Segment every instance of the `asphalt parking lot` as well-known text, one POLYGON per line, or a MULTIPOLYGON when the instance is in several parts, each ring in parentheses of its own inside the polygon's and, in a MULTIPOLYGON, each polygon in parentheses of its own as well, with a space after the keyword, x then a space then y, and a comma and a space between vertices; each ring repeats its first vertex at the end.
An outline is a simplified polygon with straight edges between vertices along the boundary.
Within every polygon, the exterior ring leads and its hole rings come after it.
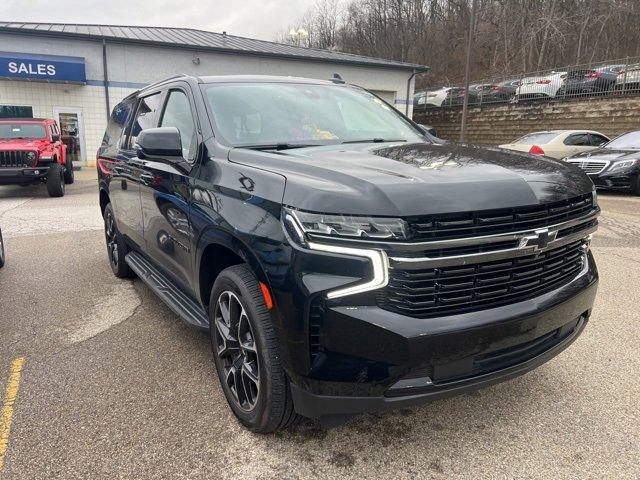
POLYGON ((531 478, 640 478, 640 215, 640 198, 603 192, 599 198, 604 213, 593 246, 602 278, 594 314, 583 335, 559 357, 523 377, 474 393, 407 410, 359 417, 342 427, 326 432, 310 421, 270 436, 255 435, 241 428, 232 415, 217 382, 207 336, 185 325, 139 281, 117 281, 107 263, 94 172, 82 171, 63 199, 50 199, 42 187, 0 187, 0 224, 6 240, 7 265, 0 273, 0 386, 3 395, 12 378, 10 367, 17 357, 24 360, 1 479, 105 478, 184 479, 217 478, 293 479, 302 478, 494 478, 498 479, 531 478))

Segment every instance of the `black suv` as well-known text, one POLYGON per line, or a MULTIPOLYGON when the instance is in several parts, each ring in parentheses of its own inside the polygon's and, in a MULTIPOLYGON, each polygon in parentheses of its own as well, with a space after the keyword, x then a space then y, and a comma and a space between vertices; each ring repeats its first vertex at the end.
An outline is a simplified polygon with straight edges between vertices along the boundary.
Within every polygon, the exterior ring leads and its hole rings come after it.
POLYGON ((489 385, 525 373, 560 353, 581 333, 589 318, 599 278, 589 246, 600 213, 592 183, 581 169, 561 161, 464 145, 432 143, 417 125, 375 95, 355 86, 315 80, 271 77, 177 77, 147 87, 126 98, 114 110, 97 157, 101 201, 110 265, 118 278, 136 274, 185 321, 210 332, 216 370, 230 407, 242 423, 254 431, 268 432, 290 424, 300 415, 319 419, 324 426, 336 425, 357 413, 411 405, 489 385))

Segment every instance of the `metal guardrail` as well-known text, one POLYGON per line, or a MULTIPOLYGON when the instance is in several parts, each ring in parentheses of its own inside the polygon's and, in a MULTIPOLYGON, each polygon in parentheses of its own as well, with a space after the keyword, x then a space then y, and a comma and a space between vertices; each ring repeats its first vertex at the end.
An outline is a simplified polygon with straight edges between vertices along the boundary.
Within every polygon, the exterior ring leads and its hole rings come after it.
MULTIPOLYGON (((513 103, 578 98, 593 98, 610 95, 640 94, 640 57, 628 57, 623 59, 582 64, 516 75, 491 77, 471 83, 468 90, 469 104, 474 106, 497 103, 513 103)), ((430 108, 462 106, 464 100, 465 92, 464 88, 459 86, 446 86, 415 93, 414 99, 414 110, 430 108)))

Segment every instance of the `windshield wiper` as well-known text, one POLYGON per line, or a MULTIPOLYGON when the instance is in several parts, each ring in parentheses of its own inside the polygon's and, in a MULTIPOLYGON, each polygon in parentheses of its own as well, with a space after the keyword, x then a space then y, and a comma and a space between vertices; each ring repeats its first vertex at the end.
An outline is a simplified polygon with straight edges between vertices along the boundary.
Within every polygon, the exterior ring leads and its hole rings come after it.
POLYGON ((246 145, 237 146, 237 148, 243 148, 257 150, 284 150, 309 147, 324 146, 324 144, 312 144, 274 143, 272 144, 246 145))
POLYGON ((399 142, 405 142, 408 140, 402 139, 392 139, 376 138, 372 138, 374 139, 369 139, 353 140, 341 142, 343 144, 364 143, 378 143, 399 142))

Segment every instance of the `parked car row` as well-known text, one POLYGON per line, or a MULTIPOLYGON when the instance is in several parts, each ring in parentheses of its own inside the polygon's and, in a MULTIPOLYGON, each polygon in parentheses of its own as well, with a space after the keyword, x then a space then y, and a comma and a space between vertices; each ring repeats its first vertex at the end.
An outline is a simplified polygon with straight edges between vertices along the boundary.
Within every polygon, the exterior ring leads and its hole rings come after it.
POLYGON ((462 105, 466 95, 468 95, 470 104, 510 102, 607 94, 615 94, 623 92, 640 91, 640 63, 628 65, 618 64, 592 68, 577 68, 564 71, 554 71, 548 74, 509 79, 496 83, 475 83, 470 85, 468 91, 460 87, 442 87, 437 89, 418 92, 414 95, 414 109, 462 105))
POLYGON ((585 130, 557 130, 534 132, 530 133, 508 144, 499 145, 499 148, 517 151, 527 152, 531 154, 564 160, 581 168, 591 179, 597 188, 629 191, 640 196, 640 130, 625 133, 611 140, 604 134, 597 132, 585 130))

